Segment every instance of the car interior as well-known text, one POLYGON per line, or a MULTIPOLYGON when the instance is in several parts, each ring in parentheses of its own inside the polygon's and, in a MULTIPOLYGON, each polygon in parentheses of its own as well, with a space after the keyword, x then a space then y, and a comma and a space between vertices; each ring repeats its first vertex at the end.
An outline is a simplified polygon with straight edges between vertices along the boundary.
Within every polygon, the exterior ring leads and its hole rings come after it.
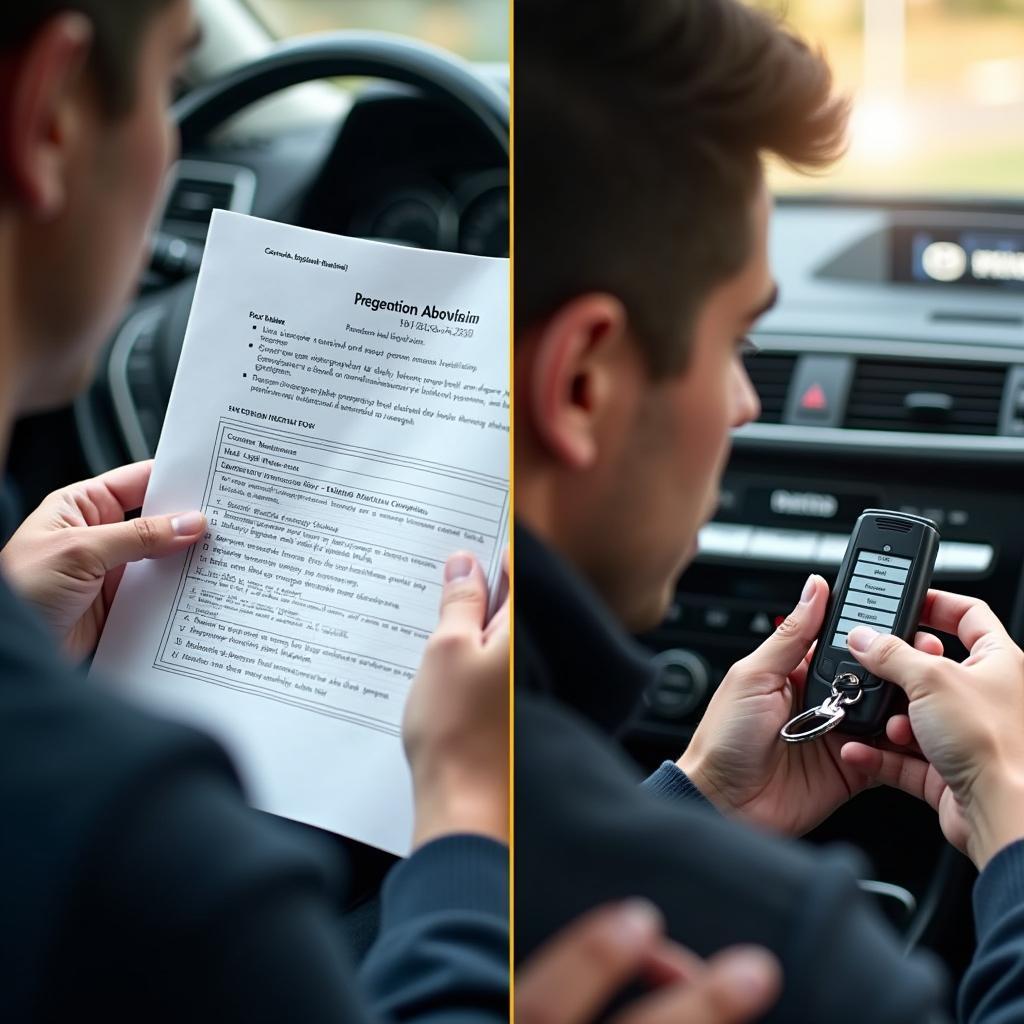
MULTIPOLYGON (((927 517, 938 525, 941 537, 932 586, 981 597, 996 611, 1018 643, 1024 636, 1023 546, 1015 518, 1024 510, 1018 469, 1023 455, 1021 280, 1010 273, 1024 246, 1024 209, 1010 201, 934 202, 833 196, 780 200, 774 213, 772 256, 782 300, 752 337, 760 351, 746 362, 763 407, 758 421, 737 430, 717 515, 701 532, 697 562, 684 576, 668 619, 644 640, 658 652, 659 672, 623 741, 649 769, 680 752, 728 667, 755 648, 790 611, 810 570, 833 583, 855 520, 865 508, 890 509, 927 517), (934 246, 968 256, 955 280, 944 280, 934 246)), ((958 975, 974 949, 969 901, 974 869, 944 840, 931 809, 896 791, 876 789, 858 797, 812 833, 813 842, 844 842, 860 848, 874 869, 864 882, 911 946, 923 945, 939 953, 958 975)), ((967 657, 955 637, 942 635, 947 657, 967 657)))
MULTIPOLYGON (((772 261, 782 300, 757 328, 748 369, 763 405, 759 420, 737 431, 717 514, 701 533, 699 556, 684 576, 668 619, 642 640, 658 653, 659 673, 622 736, 623 747, 648 770, 680 754, 726 669, 763 640, 794 605, 809 570, 834 580, 855 518, 866 508, 901 510, 933 519, 942 536, 933 585, 981 597, 991 605, 1019 644, 1024 642, 1024 542, 1015 517, 1024 514, 1024 311, 1024 204, 1011 194, 976 197, 827 191, 777 197, 772 229, 772 261)), ((509 255, 509 73, 507 63, 469 62, 411 39, 344 31, 281 42, 243 0, 203 0, 204 41, 175 110, 184 140, 141 289, 101 354, 92 385, 71 408, 22 420, 13 437, 9 473, 26 511, 57 486, 154 454, 180 351, 210 215, 218 207, 335 233, 483 255, 509 255)), ((813 843, 845 843, 860 849, 872 867, 864 884, 911 947, 930 948, 958 979, 972 953, 971 864, 945 842, 931 809, 895 792, 877 789, 857 798, 811 834, 813 843)), ((373 932, 373 897, 392 858, 346 841, 353 865, 350 924, 363 948, 373 932)), ((947 655, 964 657, 954 638, 946 637, 947 655)))
MULTIPOLYGON (((211 213, 220 208, 325 231, 402 244, 489 256, 509 255, 509 97, 507 64, 469 61, 411 36, 343 29, 278 40, 254 10, 239 0, 204 0, 197 4, 204 38, 174 112, 182 137, 181 157, 171 171, 149 265, 135 299, 99 357, 92 385, 71 408, 27 418, 18 424, 10 447, 9 478, 26 513, 55 488, 155 454, 184 336, 211 213)), ((376 931, 377 890, 394 857, 367 846, 330 836, 346 847, 350 868, 346 925, 357 952, 367 949, 376 931)))

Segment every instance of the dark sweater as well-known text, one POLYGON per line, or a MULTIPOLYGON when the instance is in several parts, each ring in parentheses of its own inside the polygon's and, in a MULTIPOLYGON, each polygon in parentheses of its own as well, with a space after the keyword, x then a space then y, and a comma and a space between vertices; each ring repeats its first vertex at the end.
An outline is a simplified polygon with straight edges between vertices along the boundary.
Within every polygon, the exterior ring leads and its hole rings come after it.
MULTIPOLYGON (((572 570, 521 527, 516 532, 516 957, 524 958, 548 936, 586 908, 611 899, 646 896, 663 910, 671 936, 704 956, 735 942, 764 944, 783 961, 785 992, 766 1020, 818 1024, 915 1024, 943 1020, 943 971, 930 955, 903 956, 896 935, 857 889, 858 864, 851 855, 759 833, 718 815, 674 765, 663 766, 646 784, 612 739, 651 677, 650 657, 612 619, 595 594, 572 570)), ((1024 843, 1016 843, 997 856, 982 875, 974 894, 980 947, 961 990, 962 1020, 985 1023, 1024 1020, 1024 843)))
POLYGON ((344 869, 334 844, 246 807, 232 764, 213 741, 193 730, 153 718, 100 693, 58 656, 54 638, 0 581, 0 1019, 7 1024, 42 1020, 316 1022, 391 1020, 480 1023, 507 1019, 507 848, 483 837, 457 836, 432 842, 393 869, 384 886, 380 935, 356 976, 337 915, 344 869))

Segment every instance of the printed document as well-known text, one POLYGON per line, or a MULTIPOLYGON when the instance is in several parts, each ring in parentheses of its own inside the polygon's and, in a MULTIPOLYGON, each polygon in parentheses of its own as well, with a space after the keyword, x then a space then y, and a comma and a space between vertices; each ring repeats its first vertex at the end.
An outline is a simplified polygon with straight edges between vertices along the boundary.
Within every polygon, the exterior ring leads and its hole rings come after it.
POLYGON ((126 570, 92 669, 105 684, 161 713, 198 725, 227 745, 256 807, 402 854, 409 850, 412 822, 411 783, 399 736, 403 705, 437 614, 445 558, 460 548, 476 555, 496 590, 509 522, 508 261, 413 249, 321 233, 220 211, 214 215, 182 353, 143 512, 146 516, 200 508, 208 518, 208 534, 182 558, 132 564, 126 570))

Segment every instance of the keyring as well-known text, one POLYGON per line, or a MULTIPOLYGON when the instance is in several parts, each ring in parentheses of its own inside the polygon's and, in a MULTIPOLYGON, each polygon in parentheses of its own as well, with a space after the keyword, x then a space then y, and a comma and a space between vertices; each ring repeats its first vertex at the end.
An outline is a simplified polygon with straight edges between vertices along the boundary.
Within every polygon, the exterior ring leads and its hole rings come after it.
POLYGON ((824 735, 838 726, 846 714, 846 708, 858 702, 863 695, 861 680, 854 673, 843 673, 836 677, 831 686, 831 695, 820 705, 802 712, 786 723, 780 731, 780 738, 787 743, 802 743, 824 735), (803 731, 793 731, 799 726, 819 718, 823 720, 820 724, 803 731))
POLYGON ((784 725, 779 735, 786 743, 802 743, 816 738, 827 733, 836 727, 845 716, 845 708, 836 700, 830 699, 820 706, 809 709, 796 716, 784 725), (824 719, 820 724, 810 729, 802 731, 794 731, 798 726, 818 718, 824 719))

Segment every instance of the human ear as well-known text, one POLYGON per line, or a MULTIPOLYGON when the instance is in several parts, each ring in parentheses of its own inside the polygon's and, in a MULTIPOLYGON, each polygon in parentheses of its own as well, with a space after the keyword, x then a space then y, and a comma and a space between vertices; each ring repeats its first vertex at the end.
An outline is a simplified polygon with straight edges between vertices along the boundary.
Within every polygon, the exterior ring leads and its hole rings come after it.
POLYGON ((604 293, 592 293, 575 298, 561 307, 538 330, 531 364, 528 401, 535 431, 541 442, 555 459, 572 469, 585 469, 593 465, 599 456, 602 429, 615 407, 615 392, 624 346, 628 344, 626 311, 620 300, 604 293))
POLYGON ((79 13, 67 12, 50 18, 21 51, 8 58, 0 100, 0 153, 3 175, 15 202, 43 221, 57 215, 65 204, 73 162, 72 155, 82 130, 83 105, 87 100, 84 89, 84 73, 94 33, 89 19, 79 13))

